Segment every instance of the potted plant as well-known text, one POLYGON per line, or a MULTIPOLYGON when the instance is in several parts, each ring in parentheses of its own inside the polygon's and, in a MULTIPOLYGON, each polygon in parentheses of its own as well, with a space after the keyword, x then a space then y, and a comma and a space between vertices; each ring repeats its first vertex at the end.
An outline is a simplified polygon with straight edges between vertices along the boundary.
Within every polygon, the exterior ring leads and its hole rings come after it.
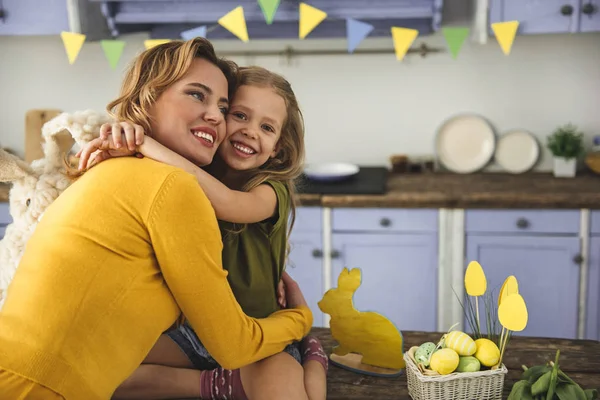
POLYGON ((577 165, 578 158, 584 153, 583 134, 577 130, 577 127, 570 123, 563 126, 558 127, 548 138, 547 146, 553 155, 553 172, 555 177, 575 177, 577 165))

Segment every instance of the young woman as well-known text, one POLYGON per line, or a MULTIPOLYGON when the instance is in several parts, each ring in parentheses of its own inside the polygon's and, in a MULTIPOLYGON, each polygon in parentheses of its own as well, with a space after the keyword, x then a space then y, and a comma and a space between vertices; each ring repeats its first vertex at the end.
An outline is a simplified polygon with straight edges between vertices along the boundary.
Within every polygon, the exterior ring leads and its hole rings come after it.
MULTIPOLYGON (((312 315, 298 287, 287 275, 283 275, 289 308, 278 311, 263 319, 251 318, 244 314, 232 292, 221 264, 222 241, 213 208, 193 176, 177 168, 146 158, 125 157, 106 162, 87 172, 69 187, 47 210, 30 240, 6 296, 6 302, 0 313, 0 393, 10 399, 109 399, 115 390, 141 363, 163 333, 171 327, 183 313, 208 351, 225 368, 236 369, 280 352, 289 344, 306 336, 312 324, 312 315)), ((125 78, 115 115, 117 119, 133 121, 153 133, 156 140, 198 166, 209 163, 224 136, 224 117, 228 110, 229 89, 234 79, 234 66, 216 58, 211 44, 202 38, 186 42, 173 42, 152 48, 138 56, 125 78), (200 88, 208 95, 199 102, 193 94, 200 88), (209 135, 213 141, 198 141, 198 131, 209 135)))

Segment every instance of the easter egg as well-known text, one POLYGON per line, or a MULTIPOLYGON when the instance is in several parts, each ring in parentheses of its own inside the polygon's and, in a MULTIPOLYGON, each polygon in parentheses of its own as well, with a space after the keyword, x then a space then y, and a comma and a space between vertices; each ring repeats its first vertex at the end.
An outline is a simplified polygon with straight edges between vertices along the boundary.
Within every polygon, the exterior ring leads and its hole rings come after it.
POLYGON ((444 342, 446 348, 449 348, 457 352, 461 356, 470 356, 474 354, 476 350, 476 346, 474 340, 470 336, 463 332, 459 331, 452 331, 446 335, 444 342))
POLYGON ((427 342, 420 345, 419 347, 415 352, 415 359, 418 364, 422 364, 423 366, 428 367, 430 362, 429 360, 431 355, 437 346, 431 342, 427 342))
POLYGON ((500 351, 496 344, 490 340, 485 338, 480 338, 475 341, 476 347, 477 348, 474 357, 478 359, 481 364, 487 367, 491 367, 497 364, 499 360, 500 356, 500 351))
POLYGON ((449 348, 443 348, 445 349, 440 349, 433 353, 431 357, 430 364, 431 369, 437 372, 442 375, 446 375, 451 373, 455 371, 459 363, 459 355, 453 350, 449 348))
POLYGON ((479 371, 481 367, 480 362, 478 359, 472 356, 467 356, 463 357, 460 357, 458 366, 457 366, 456 370, 459 372, 475 372, 479 371))

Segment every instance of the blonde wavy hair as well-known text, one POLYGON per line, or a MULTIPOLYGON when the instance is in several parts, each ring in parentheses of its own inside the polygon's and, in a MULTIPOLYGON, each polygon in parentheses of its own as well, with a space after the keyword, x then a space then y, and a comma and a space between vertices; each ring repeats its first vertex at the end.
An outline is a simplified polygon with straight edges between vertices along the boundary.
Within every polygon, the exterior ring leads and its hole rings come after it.
POLYGON ((302 172, 304 163, 305 153, 304 137, 305 133, 303 116, 296 97, 291 85, 283 76, 258 66, 239 67, 238 78, 238 88, 245 85, 272 89, 277 94, 283 98, 286 106, 286 117, 282 127, 281 134, 276 146, 277 150, 276 156, 270 159, 255 171, 242 190, 249 191, 268 180, 283 182, 289 193, 291 208, 290 212, 291 221, 286 234, 289 254, 289 236, 294 224, 296 215, 296 187, 295 182, 302 172))
POLYGON ((227 79, 230 98, 237 87, 237 66, 234 62, 217 57, 213 45, 206 39, 201 37, 185 41, 176 40, 156 46, 145 51, 138 56, 129 68, 123 80, 119 97, 107 105, 107 110, 112 117, 120 121, 128 121, 142 126, 147 135, 151 135, 149 110, 163 92, 187 73, 194 59, 199 58, 205 59, 219 68, 227 79))

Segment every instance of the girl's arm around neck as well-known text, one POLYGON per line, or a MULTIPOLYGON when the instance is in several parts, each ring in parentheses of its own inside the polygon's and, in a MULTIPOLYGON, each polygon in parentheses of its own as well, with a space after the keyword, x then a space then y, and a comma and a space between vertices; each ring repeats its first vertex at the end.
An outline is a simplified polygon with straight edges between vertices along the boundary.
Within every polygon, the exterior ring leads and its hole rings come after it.
POLYGON ((277 208, 277 199, 274 189, 269 185, 260 185, 248 192, 244 192, 230 189, 217 179, 185 158, 174 152, 150 137, 146 136, 143 144, 138 147, 138 151, 147 157, 182 169, 195 176, 211 203, 219 220, 235 223, 256 223, 267 219, 274 215, 277 208))

